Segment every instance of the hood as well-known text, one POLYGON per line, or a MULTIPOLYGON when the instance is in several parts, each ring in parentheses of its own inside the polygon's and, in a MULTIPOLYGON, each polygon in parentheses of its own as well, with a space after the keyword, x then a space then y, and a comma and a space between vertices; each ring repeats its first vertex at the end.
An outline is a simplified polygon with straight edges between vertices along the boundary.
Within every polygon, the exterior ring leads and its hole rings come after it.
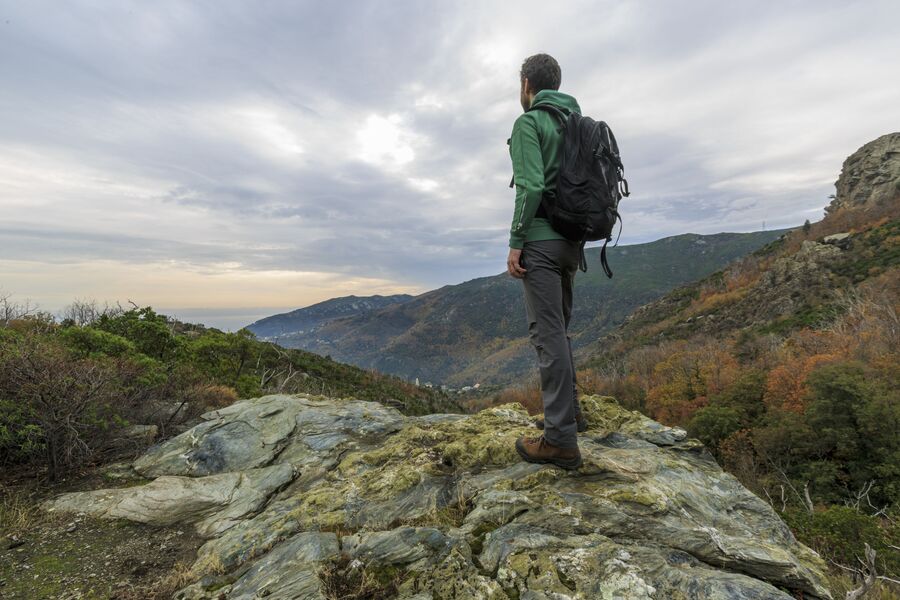
POLYGON ((568 94, 554 90, 545 89, 540 91, 535 95, 531 106, 533 107, 539 104, 551 104, 560 108, 567 112, 573 111, 580 114, 580 107, 574 97, 568 94))

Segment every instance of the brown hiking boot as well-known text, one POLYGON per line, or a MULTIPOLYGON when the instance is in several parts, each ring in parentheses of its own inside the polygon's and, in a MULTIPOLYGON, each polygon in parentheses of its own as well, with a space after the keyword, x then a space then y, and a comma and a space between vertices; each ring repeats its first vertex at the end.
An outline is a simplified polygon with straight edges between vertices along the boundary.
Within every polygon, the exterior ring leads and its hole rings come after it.
MULTIPOLYGON (((588 429, 588 424, 585 418, 580 414, 576 415, 577 430, 579 433, 584 432, 588 429)), ((540 418, 535 421, 535 427, 543 431, 544 427, 544 419, 540 418)))
POLYGON ((524 436, 517 439, 515 445, 518 452, 525 461, 536 463, 550 463, 566 469, 575 469, 583 464, 579 448, 564 448, 552 445, 542 435, 533 438, 524 436))

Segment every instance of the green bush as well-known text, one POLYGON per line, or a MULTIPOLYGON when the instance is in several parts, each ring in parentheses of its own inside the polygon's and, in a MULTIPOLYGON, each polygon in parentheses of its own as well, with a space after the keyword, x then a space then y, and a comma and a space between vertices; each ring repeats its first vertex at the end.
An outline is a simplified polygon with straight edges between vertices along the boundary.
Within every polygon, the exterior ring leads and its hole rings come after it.
POLYGON ((51 478, 58 478, 68 469, 83 462, 105 443, 108 433, 115 427, 121 400, 121 387, 116 366, 108 359, 80 358, 53 336, 30 332, 0 346, 0 406, 3 416, 0 421, 0 461, 7 464, 44 460, 51 478))
POLYGON ((34 457, 42 455, 45 448, 43 440, 43 430, 35 423, 29 407, 13 399, 0 399, 0 464, 16 464, 30 461, 34 457))
POLYGON ((738 414, 743 426, 749 426, 755 423, 765 413, 765 405, 763 401, 766 383, 766 373, 758 370, 750 370, 743 373, 721 393, 711 399, 709 404, 731 408, 738 414))
POLYGON ((174 358, 180 344, 170 324, 165 317, 156 313, 149 307, 127 311, 117 316, 102 315, 92 327, 117 335, 131 341, 136 347, 139 352, 156 359, 166 361, 174 358))
POLYGON ((137 352, 135 344, 127 339, 112 333, 90 327, 79 327, 74 326, 64 328, 60 331, 59 335, 64 344, 74 351, 80 357, 98 356, 103 355, 116 357, 133 354, 137 352))
POLYGON ((770 410, 762 415, 752 431, 754 448, 767 465, 777 465, 799 490, 808 481, 812 498, 817 502, 842 503, 874 480, 869 493, 872 502, 880 507, 900 502, 900 403, 900 393, 888 374, 856 362, 847 361, 822 365, 811 372, 806 381, 809 390, 802 415, 792 411, 770 410))
POLYGON ((717 453, 720 442, 741 428, 742 417, 733 407, 710 405, 697 410, 687 426, 687 430, 690 436, 700 439, 712 452, 717 453))
POLYGON ((867 515, 852 507, 840 505, 833 505, 824 509, 815 511, 811 514, 800 508, 790 508, 781 515, 800 541, 814 549, 825 557, 848 566, 858 566, 857 557, 864 558, 864 544, 868 543, 877 553, 877 561, 883 573, 900 573, 900 552, 890 547, 891 545, 900 546, 900 521, 895 514, 892 521, 867 515))

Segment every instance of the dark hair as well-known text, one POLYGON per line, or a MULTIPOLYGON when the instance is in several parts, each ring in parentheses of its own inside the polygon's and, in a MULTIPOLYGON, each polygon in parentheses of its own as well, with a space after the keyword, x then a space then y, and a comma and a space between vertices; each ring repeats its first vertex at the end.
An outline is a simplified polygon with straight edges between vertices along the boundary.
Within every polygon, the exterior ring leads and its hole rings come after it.
POLYGON ((557 61, 550 55, 543 53, 539 53, 525 59, 522 65, 520 73, 520 80, 528 79, 531 87, 535 93, 544 89, 558 90, 561 82, 561 70, 557 61))

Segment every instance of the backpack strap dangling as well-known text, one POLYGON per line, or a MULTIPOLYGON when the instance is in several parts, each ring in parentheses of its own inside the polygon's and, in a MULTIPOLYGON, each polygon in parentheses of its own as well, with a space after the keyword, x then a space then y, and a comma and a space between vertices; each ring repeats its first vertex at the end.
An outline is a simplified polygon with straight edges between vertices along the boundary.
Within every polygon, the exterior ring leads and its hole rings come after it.
POLYGON ((608 278, 612 278, 613 274, 608 264, 606 251, 608 242, 609 242, 610 238, 607 238, 604 242, 604 244, 601 250, 601 265, 604 271, 608 278))
POLYGON ((585 243, 586 243, 584 239, 580 244, 580 248, 579 269, 583 272, 587 272, 587 264, 584 249, 585 243))

